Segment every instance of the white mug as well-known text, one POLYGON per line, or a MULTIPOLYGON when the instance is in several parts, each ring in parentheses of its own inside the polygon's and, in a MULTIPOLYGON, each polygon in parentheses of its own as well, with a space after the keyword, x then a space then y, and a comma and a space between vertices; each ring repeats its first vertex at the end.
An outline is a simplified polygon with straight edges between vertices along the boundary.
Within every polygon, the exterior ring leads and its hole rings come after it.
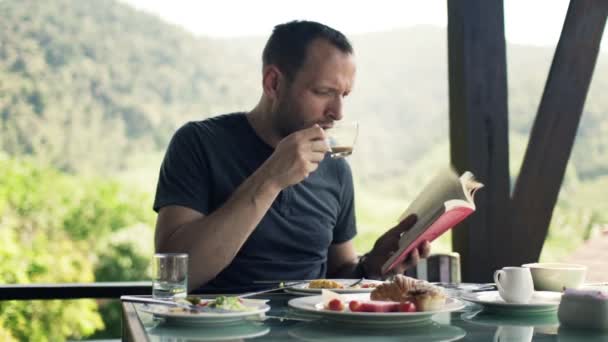
POLYGON ((493 342, 531 342, 534 334, 534 326, 499 326, 496 331, 494 337, 493 342))
POLYGON ((494 279, 500 295, 506 302, 524 304, 530 301, 534 293, 534 287, 530 269, 521 267, 504 267, 503 269, 497 270, 494 274, 494 279))

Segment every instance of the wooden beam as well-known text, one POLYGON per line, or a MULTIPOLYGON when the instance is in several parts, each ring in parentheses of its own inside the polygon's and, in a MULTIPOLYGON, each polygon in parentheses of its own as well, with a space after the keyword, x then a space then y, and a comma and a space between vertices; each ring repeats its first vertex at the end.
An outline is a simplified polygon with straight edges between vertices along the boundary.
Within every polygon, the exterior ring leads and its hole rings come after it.
POLYGON ((565 21, 542 97, 518 179, 514 191, 512 204, 513 209, 511 245, 518 241, 523 248, 514 251, 508 262, 515 264, 537 261, 544 243, 572 148, 595 65, 608 13, 608 0, 571 0, 565 21))
POLYGON ((498 267, 496 254, 500 249, 500 237, 506 230, 508 220, 509 192, 507 85, 503 0, 448 0, 448 28, 450 123, 450 147, 452 164, 459 171, 470 170, 487 186, 476 194, 477 211, 459 227, 453 230, 453 249, 461 254, 462 281, 484 282, 490 281, 494 270, 498 267))

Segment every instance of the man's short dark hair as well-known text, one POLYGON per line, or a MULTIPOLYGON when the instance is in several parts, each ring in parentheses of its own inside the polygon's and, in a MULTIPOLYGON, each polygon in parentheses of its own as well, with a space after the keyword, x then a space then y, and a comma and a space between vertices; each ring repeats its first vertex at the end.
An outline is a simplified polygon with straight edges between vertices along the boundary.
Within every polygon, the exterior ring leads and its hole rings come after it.
POLYGON ((324 39, 336 47, 342 52, 352 54, 353 50, 352 46, 348 39, 340 32, 330 27, 317 22, 309 21, 297 21, 297 20, 275 26, 273 32, 267 42, 263 52, 263 66, 271 65, 276 65, 288 78, 292 79, 305 61, 307 49, 312 41, 319 38, 324 39))

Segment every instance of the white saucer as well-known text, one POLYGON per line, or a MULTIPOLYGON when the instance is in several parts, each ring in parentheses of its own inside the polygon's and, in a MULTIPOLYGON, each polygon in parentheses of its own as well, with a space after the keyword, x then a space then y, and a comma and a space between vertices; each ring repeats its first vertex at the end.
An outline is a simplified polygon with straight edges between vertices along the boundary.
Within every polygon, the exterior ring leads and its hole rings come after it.
POLYGON ((542 291, 535 291, 533 296, 530 302, 525 304, 515 303, 507 303, 501 298, 498 291, 489 291, 487 292, 469 293, 463 294, 462 299, 483 306, 484 310, 489 311, 494 311, 503 313, 520 314, 531 314, 551 312, 557 310, 561 299, 562 293, 558 292, 542 291))

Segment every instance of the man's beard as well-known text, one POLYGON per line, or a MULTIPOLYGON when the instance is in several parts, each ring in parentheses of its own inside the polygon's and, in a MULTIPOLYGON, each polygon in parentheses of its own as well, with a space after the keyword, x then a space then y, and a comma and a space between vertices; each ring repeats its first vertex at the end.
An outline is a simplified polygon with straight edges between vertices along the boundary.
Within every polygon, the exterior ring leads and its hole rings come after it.
POLYGON ((286 100, 288 101, 283 101, 278 105, 277 110, 272 114, 275 118, 277 132, 279 133, 282 138, 284 138, 293 133, 300 130, 305 128, 303 122, 299 122, 299 120, 302 116, 297 108, 291 104, 293 102, 286 100))

